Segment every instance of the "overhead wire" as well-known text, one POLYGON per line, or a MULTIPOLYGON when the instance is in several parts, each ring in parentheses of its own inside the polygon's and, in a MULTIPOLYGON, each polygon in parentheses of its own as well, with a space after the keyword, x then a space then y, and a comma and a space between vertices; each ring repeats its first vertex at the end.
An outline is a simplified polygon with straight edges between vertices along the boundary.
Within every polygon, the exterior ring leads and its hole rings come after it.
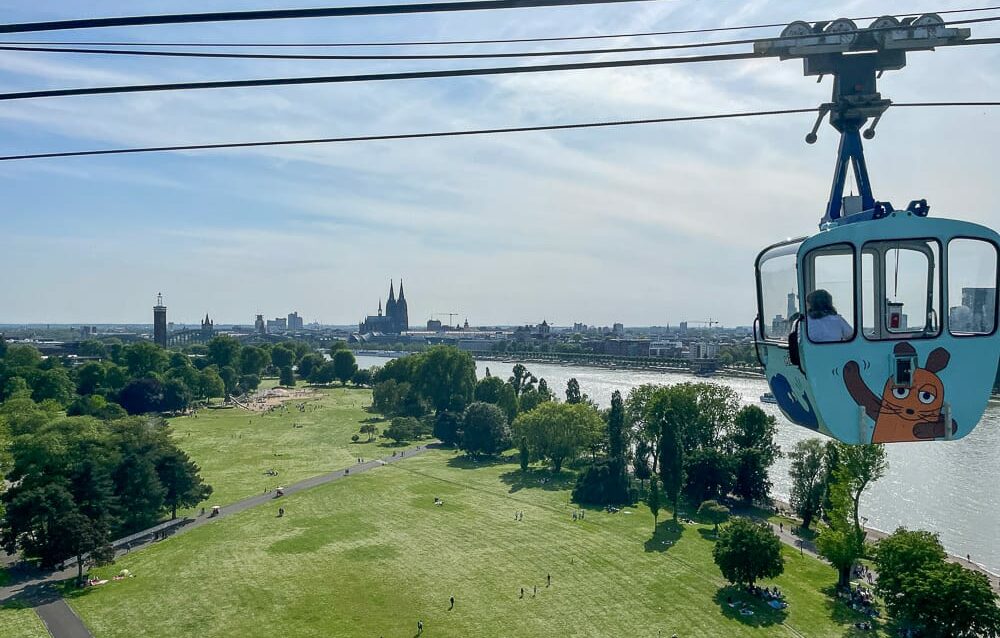
MULTIPOLYGON (((70 47, 16 46, 0 43, 0 51, 40 52, 129 56, 230 59, 301 60, 441 60, 546 57, 632 53, 732 46, 750 44, 761 41, 778 42, 800 38, 800 36, 786 37, 747 39, 630 47, 620 47, 589 49, 449 54, 304 54, 227 53, 180 51, 151 51, 127 49, 99 49, 70 47)), ((997 43, 995 37, 986 39, 968 40, 938 46, 956 46, 997 43)), ((1000 21, 1000 16, 983 19, 987 21, 1000 21)))
POLYGON ((455 77, 489 76, 511 74, 663 65, 757 59, 767 57, 764 53, 741 53, 646 59, 637 59, 521 66, 439 70, 328 76, 293 77, 170 83, 160 84, 93 87, 66 89, 53 89, 0 93, 0 101, 7 101, 55 97, 114 94, 223 88, 235 88, 385 81, 455 77))
MULTIPOLYGON (((486 39, 370 42, 302 43, 246 42, 138 42, 106 41, 0 41, 1 44, 24 46, 45 46, 49 45, 70 46, 129 46, 162 47, 206 47, 258 48, 281 47, 287 48, 338 47, 384 47, 409 46, 466 45, 543 42, 628 38, 658 36, 698 34, 785 27, 788 23, 768 23, 762 24, 661 31, 586 35, 537 37, 486 39)), ((936 11, 938 15, 971 13, 1000 10, 1000 5, 985 7, 936 11)), ((883 16, 850 17, 852 21, 873 20, 883 16)), ((896 17, 920 15, 922 11, 890 14, 896 17)))
POLYGON ((459 0, 461 1, 364 6, 330 7, 236 11, 91 18, 0 25, 0 33, 19 33, 118 27, 221 22, 343 17, 477 11, 486 10, 512 9, 640 2, 649 2, 655 0, 459 0))
MULTIPOLYGON (((452 131, 316 138, 174 145, 35 153, 0 156, 0 161, 8 161, 75 157, 211 150, 323 144, 475 136, 531 132, 602 128, 746 118, 809 113, 819 112, 819 107, 769 110, 625 120, 610 120, 593 122, 475 129, 452 131)), ((891 107, 1000 107, 1000 101, 981 101, 977 102, 929 102, 895 103, 891 107)))

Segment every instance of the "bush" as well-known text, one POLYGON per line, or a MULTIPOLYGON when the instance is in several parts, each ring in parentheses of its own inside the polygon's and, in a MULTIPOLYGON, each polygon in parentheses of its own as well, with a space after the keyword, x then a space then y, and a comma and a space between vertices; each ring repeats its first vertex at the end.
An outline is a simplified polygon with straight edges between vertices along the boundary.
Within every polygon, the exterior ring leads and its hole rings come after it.
POLYGON ((413 440, 419 437, 423 427, 418 419, 411 417, 396 417, 391 422, 390 427, 384 430, 383 435, 393 440, 398 443, 413 440))
POLYGON ((354 443, 356 443, 358 442, 360 438, 358 434, 353 434, 351 437, 351 441, 354 443))
POLYGON ((463 418, 460 448, 472 455, 494 455, 499 454, 510 447, 510 429, 504 412, 497 406, 491 403, 481 402, 474 402, 466 408, 463 418))
POLYGON ((577 481, 572 493, 572 498, 575 502, 601 505, 612 504, 621 504, 631 502, 626 478, 623 472, 619 471, 614 461, 610 461, 592 465, 583 473, 578 476, 577 481))

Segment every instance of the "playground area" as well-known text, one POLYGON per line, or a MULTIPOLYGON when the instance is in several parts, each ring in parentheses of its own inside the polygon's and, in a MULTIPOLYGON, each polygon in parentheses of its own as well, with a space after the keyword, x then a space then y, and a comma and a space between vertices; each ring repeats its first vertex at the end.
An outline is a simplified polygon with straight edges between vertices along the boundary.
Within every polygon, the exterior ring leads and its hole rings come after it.
MULTIPOLYGON (((284 403, 297 400, 302 401, 318 397, 318 391, 312 388, 299 388, 293 389, 278 387, 274 387, 257 391, 238 397, 230 397, 229 402, 236 406, 252 412, 270 412, 283 407, 284 403)), ((297 406, 299 410, 304 410, 304 404, 297 406)))

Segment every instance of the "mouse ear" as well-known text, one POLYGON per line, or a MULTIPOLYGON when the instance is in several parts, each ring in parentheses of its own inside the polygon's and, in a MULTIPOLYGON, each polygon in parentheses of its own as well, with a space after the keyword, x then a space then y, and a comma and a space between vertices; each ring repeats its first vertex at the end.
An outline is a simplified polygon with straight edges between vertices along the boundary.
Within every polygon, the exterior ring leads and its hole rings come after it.
POLYGON ((943 370, 948 364, 950 360, 950 353, 943 348, 937 348, 931 352, 927 359, 925 369, 933 373, 943 370))

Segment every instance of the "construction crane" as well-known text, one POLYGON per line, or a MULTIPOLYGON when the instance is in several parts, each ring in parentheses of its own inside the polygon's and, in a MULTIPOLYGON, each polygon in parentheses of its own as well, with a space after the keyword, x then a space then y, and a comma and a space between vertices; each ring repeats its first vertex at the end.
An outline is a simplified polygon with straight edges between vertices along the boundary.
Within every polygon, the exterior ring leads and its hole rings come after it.
POLYGON ((689 320, 685 323, 690 324, 697 324, 706 325, 710 329, 717 325, 721 325, 719 321, 716 321, 710 318, 707 320, 689 320))
POLYGON ((451 326, 452 324, 452 319, 454 316, 458 316, 462 313, 452 312, 439 312, 437 313, 433 313, 431 317, 437 317, 447 315, 449 319, 448 320, 448 325, 451 326))

